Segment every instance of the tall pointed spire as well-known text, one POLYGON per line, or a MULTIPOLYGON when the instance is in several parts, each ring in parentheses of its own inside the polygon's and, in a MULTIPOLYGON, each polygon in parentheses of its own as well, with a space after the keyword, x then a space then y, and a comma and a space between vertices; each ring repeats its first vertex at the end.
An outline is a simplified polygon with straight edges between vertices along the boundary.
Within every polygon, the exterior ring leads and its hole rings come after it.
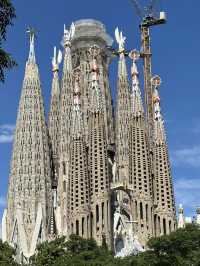
POLYGON ((35 59, 34 48, 34 34, 31 32, 30 45, 30 52, 26 67, 18 114, 15 133, 11 166, 8 195, 8 207, 6 219, 7 229, 7 241, 17 247, 19 258, 22 257, 28 258, 34 254, 36 246, 39 242, 47 239, 47 222, 52 198, 51 189, 50 157, 49 152, 47 128, 45 121, 44 107, 38 70, 35 59))
POLYGON ((72 23, 70 29, 71 30, 67 30, 65 24, 64 27, 64 34, 62 43, 64 47, 65 53, 64 61, 63 72, 70 72, 72 70, 72 66, 71 49, 71 42, 74 36, 75 32, 75 27, 74 23, 72 23))
POLYGON ((59 155, 59 150, 60 116, 60 96, 59 71, 59 66, 62 60, 62 54, 60 50, 59 51, 57 55, 57 50, 55 46, 54 48, 54 55, 52 61, 52 67, 53 77, 52 81, 51 100, 49 116, 49 125, 48 123, 49 131, 50 146, 52 165, 52 183, 53 195, 52 193, 53 198, 52 202, 51 211, 48 224, 48 231, 51 238, 51 239, 55 237, 58 231, 57 218, 56 220, 57 208, 57 195, 58 177, 59 155))
POLYGON ((139 84, 138 73, 136 62, 139 58, 139 53, 134 49, 129 55, 133 62, 131 71, 132 77, 131 105, 131 116, 129 124, 129 153, 128 151, 129 159, 129 182, 132 187, 132 195, 133 207, 132 212, 133 220, 137 222, 137 236, 139 237, 141 245, 145 247, 149 237, 153 236, 153 229, 152 212, 153 208, 152 191, 152 184, 151 171, 149 161, 149 156, 147 136, 147 130, 142 101, 140 88, 139 84))
POLYGON ((91 224, 92 226, 91 237, 95 239, 100 246, 106 240, 107 245, 111 247, 111 214, 110 191, 110 179, 108 173, 108 164, 107 143, 104 119, 104 110, 102 107, 102 94, 103 86, 101 87, 99 79, 99 61, 101 57, 100 53, 101 51, 99 47, 95 45, 89 49, 90 57, 90 84, 89 89, 91 94, 92 94, 89 108, 88 121, 88 130, 89 134, 88 139, 89 144, 88 157, 88 162, 90 182, 91 211, 91 224))
MULTIPOLYGON (((52 81, 51 100, 49 116, 49 123, 48 125, 49 129, 50 143, 53 160, 54 175, 58 176, 58 163, 59 145, 60 115, 60 91, 59 76, 58 71, 59 73, 59 64, 61 63, 62 59, 62 55, 61 51, 59 51, 57 56, 57 51, 55 46, 54 49, 54 55, 52 61, 52 67, 53 77, 52 81)), ((54 178, 57 179, 57 177, 54 178)))
POLYGON ((157 207, 155 209, 154 222, 155 226, 155 232, 156 236, 167 234, 176 229, 176 225, 175 204, 173 186, 171 174, 171 170, 166 139, 164 124, 163 119, 161 114, 160 99, 158 91, 159 87, 161 84, 161 80, 159 76, 152 77, 152 85, 154 93, 153 95, 154 109, 154 145, 153 155, 154 171, 154 203, 157 207))
POLYGON ((80 97, 81 97, 81 73, 79 68, 74 70, 74 93, 73 97, 74 99, 72 113, 72 128, 70 142, 70 160, 69 164, 70 168, 69 174, 68 207, 68 235, 72 234, 76 234, 82 237, 87 238, 91 236, 90 214, 89 207, 89 182, 87 156, 87 152, 83 122, 80 97))
POLYGON ((64 34, 63 38, 64 54, 63 70, 61 90, 60 107, 60 142, 59 151, 60 155, 59 160, 60 160, 58 189, 61 214, 61 229, 63 233, 67 235, 67 225, 66 221, 67 209, 67 192, 68 188, 67 187, 69 176, 69 164, 70 156, 69 151, 71 128, 72 113, 73 103, 73 75, 72 62, 71 47, 71 43, 75 33, 75 27, 73 22, 69 31, 64 25, 64 34))
POLYGON ((128 180, 128 129, 130 114, 130 93, 128 79, 126 63, 125 58, 125 51, 124 46, 126 38, 124 38, 122 33, 123 32, 119 33, 118 27, 115 32, 116 38, 119 45, 119 53, 118 76, 117 104, 116 111, 116 160, 118 172, 118 176, 119 180, 128 180))

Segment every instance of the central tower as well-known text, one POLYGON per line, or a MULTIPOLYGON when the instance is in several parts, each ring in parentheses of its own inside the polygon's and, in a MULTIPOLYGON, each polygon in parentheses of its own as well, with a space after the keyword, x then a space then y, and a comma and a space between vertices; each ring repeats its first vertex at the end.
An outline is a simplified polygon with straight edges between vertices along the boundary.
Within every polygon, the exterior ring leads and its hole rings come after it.
POLYGON ((92 237, 101 245, 104 240, 110 245, 111 243, 111 208, 110 201, 111 195, 110 190, 111 172, 108 168, 108 151, 114 142, 113 125, 113 112, 110 87, 109 88, 108 70, 110 61, 110 54, 108 47, 112 45, 112 38, 107 34, 103 24, 94 20, 88 19, 86 20, 80 20, 72 24, 70 32, 65 29, 63 42, 64 48, 64 61, 62 82, 61 89, 61 120, 60 127, 61 131, 60 154, 60 164, 58 186, 58 208, 60 212, 59 232, 68 236, 73 233, 78 234, 83 237, 92 237))

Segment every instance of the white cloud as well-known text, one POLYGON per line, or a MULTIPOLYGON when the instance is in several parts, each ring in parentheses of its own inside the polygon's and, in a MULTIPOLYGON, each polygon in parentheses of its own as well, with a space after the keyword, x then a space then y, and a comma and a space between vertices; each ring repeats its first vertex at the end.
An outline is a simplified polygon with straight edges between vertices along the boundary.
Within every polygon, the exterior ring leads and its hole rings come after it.
POLYGON ((0 125, 0 144, 7 143, 9 143, 13 141, 13 137, 15 126, 16 125, 8 124, 2 124, 4 125, 0 125))
POLYGON ((190 208, 191 210, 195 210, 197 206, 200 206, 200 178, 178 178, 180 179, 176 180, 174 185, 175 189, 176 202, 179 204, 182 203, 185 208, 190 208))
POLYGON ((171 156, 171 161, 174 166, 185 166, 200 167, 200 147, 199 145, 193 147, 180 149, 178 150, 172 151, 171 156))

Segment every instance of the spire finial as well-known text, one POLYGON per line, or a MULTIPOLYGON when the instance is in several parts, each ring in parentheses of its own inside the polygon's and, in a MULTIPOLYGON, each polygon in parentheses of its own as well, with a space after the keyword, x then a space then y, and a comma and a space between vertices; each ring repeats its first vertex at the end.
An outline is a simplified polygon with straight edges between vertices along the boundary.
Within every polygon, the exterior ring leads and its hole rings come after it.
POLYGON ((52 71, 55 72, 59 70, 59 66, 62 61, 62 52, 59 50, 57 55, 57 49, 55 45, 54 50, 54 55, 52 59, 52 71))
POLYGON ((28 62, 30 63, 34 63, 36 62, 35 55, 34 42, 35 44, 36 30, 32 27, 28 27, 27 31, 25 31, 29 34, 30 40, 30 48, 28 62))
POLYGON ((133 62, 131 70, 132 77, 137 76, 138 76, 138 72, 137 68, 136 61, 138 61, 140 57, 140 55, 139 51, 135 50, 133 50, 129 53, 129 57, 131 58, 133 62))
POLYGON ((119 32, 119 28, 117 27, 115 30, 115 37, 117 42, 119 46, 119 51, 117 51, 121 54, 123 54, 125 51, 125 47, 124 49, 126 39, 127 38, 123 36, 123 32, 121 32, 123 31, 119 32))
POLYGON ((160 98, 159 95, 159 88, 161 84, 161 78, 157 75, 151 79, 151 82, 153 90, 153 94, 154 112, 155 130, 155 141, 161 143, 166 142, 166 137, 164 127, 164 123, 161 112, 160 98))
POLYGON ((132 66, 131 70, 132 80, 132 93, 131 95, 133 107, 133 114, 137 116, 139 115, 140 116, 143 112, 144 114, 144 109, 143 109, 141 93, 139 83, 139 77, 138 79, 139 74, 136 63, 136 61, 138 61, 140 57, 140 53, 136 50, 132 50, 129 54, 129 56, 132 60, 132 66))
POLYGON ((153 77, 152 80, 151 80, 154 91, 153 92, 153 100, 154 104, 155 118, 157 120, 161 120, 161 115, 160 100, 159 93, 158 91, 161 84, 161 78, 157 75, 153 77))
POLYGON ((75 33, 75 25, 76 24, 72 23, 70 29, 68 30, 64 24, 64 31, 63 42, 63 46, 66 47, 71 47, 71 42, 74 37, 75 33))

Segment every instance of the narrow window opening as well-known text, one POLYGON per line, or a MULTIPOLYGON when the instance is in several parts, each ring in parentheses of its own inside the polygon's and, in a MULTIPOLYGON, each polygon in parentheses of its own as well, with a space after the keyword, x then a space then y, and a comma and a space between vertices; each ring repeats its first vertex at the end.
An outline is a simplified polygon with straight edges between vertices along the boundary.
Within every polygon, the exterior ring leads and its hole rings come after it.
POLYGON ((76 220, 76 235, 79 235, 79 222, 80 221, 76 220))

